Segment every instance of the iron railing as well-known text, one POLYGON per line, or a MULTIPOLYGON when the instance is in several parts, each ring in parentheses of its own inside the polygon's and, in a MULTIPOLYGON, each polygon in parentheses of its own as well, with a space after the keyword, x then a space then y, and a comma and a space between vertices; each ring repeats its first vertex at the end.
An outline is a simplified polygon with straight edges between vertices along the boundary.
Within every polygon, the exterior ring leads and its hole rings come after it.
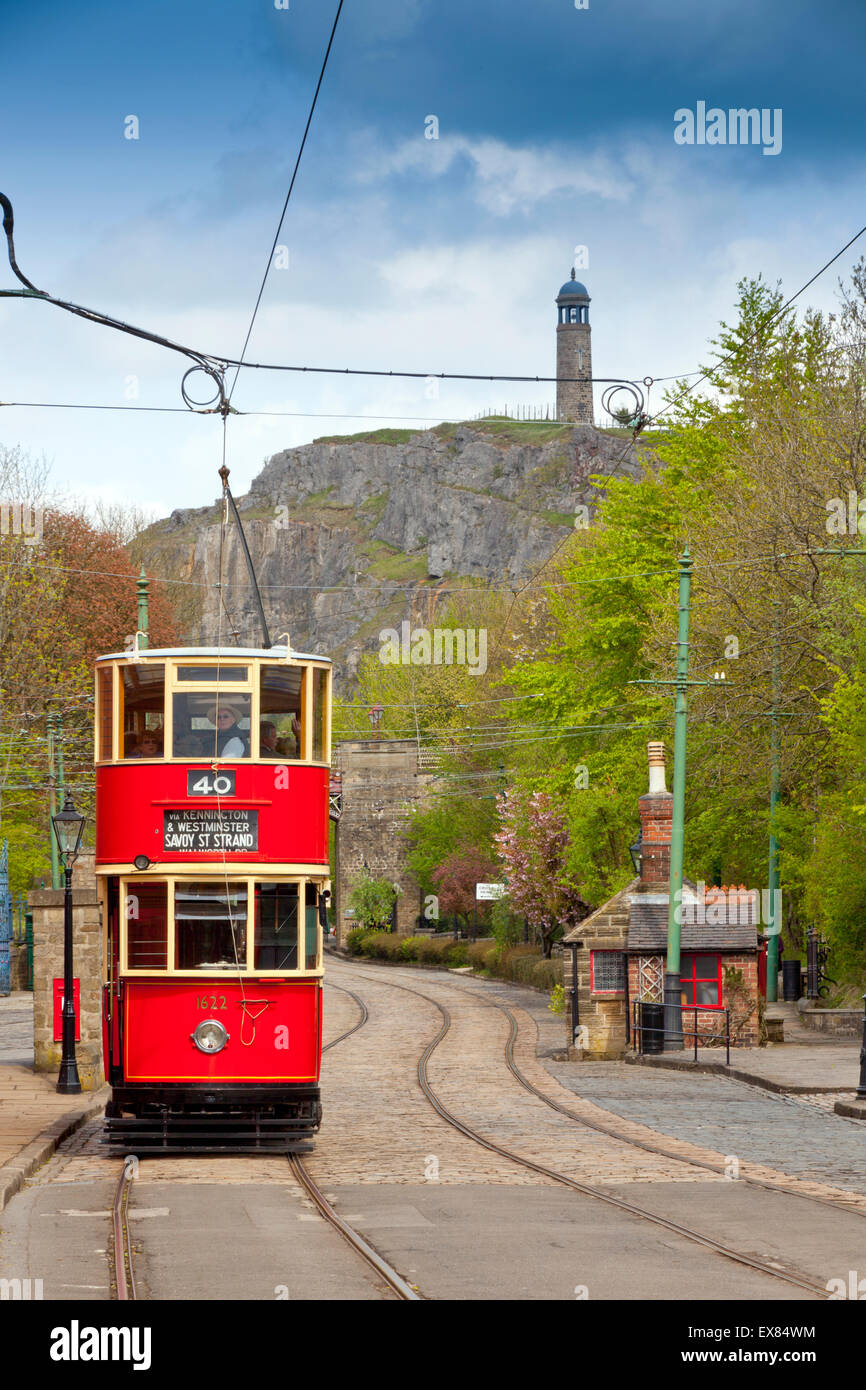
MULTIPOLYGON (((700 1046, 710 1047, 724 1044, 726 1049, 726 1065, 730 1066, 730 1011, 704 1006, 682 1006, 682 1031, 684 1039, 692 1037, 694 1047, 694 1061, 698 1061, 698 1050, 700 1046), (698 1030, 698 1015, 702 1013, 710 1013, 719 1023, 724 1017, 724 1030, 709 1032, 698 1030), (693 1020, 694 1026, 692 1030, 686 1029, 686 1021, 690 1016, 693 1020)), ((662 1053, 665 1033, 663 1024, 654 1026, 644 1023, 643 1016, 647 1001, 634 1000, 632 1010, 632 1051, 645 1054, 649 1051, 644 1044, 648 1035, 662 1044, 652 1051, 662 1053)), ((661 1010, 663 1005, 649 1004, 650 1009, 661 1010)))

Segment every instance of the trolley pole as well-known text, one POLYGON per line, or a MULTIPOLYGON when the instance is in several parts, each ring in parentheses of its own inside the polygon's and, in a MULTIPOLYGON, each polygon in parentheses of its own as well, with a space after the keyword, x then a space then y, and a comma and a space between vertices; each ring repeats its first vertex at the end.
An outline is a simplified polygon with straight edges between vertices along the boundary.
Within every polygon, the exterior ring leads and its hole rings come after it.
POLYGON ((668 935, 664 991, 664 1051, 683 1050, 682 1013, 680 971, 682 899, 684 847, 684 812, 686 771, 687 697, 689 649, 690 589, 692 563, 687 544, 679 562, 678 638, 675 717, 672 821, 669 892, 668 935))
POLYGON ((767 967, 766 998, 768 1003, 777 1003, 778 983, 779 937, 781 922, 776 920, 776 908, 780 877, 779 873, 778 842, 775 830, 775 819, 780 798, 780 742, 779 714, 780 660, 778 624, 777 622, 774 644, 772 676, 770 819, 768 889, 768 912, 769 920, 765 927, 767 938, 767 967))

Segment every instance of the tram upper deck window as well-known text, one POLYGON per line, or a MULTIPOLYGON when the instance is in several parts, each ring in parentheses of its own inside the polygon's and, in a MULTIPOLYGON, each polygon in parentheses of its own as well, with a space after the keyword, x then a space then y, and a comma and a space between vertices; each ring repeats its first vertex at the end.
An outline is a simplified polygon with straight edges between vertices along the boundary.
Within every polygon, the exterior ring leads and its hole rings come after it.
POLYGON ((113 756, 113 668, 109 666, 97 667, 97 726, 98 732, 97 761, 111 760, 113 756))
POLYGON ((198 691, 194 694, 175 693, 173 697, 173 753, 175 757, 245 759, 250 753, 251 694, 242 692, 215 691, 211 692, 198 691))
POLYGON ((314 668, 312 673, 313 677, 313 742, 312 759, 316 762, 326 762, 327 719, 327 700, 329 673, 326 669, 314 668))
POLYGON ((262 666, 260 672, 260 759, 299 759, 303 757, 304 744, 302 691, 304 671, 302 667, 284 665, 262 666))
POLYGON ((182 683, 193 682, 223 683, 228 682, 246 682, 248 678, 248 668, 239 666, 205 666, 179 665, 177 669, 177 680, 182 683))
POLYGON ((129 884, 126 901, 127 935, 127 965, 130 970, 165 970, 167 965, 167 884, 163 882, 136 882, 134 886, 129 884))
POLYGON ((256 883, 255 888, 255 917, 254 968, 261 970, 294 970, 298 968, 298 885, 293 883, 256 883))
POLYGON ((120 667, 119 713, 121 736, 120 757, 125 759, 162 758, 164 754, 164 705, 165 669, 163 664, 139 662, 120 667))
POLYGON ((175 967, 180 970, 201 969, 226 970, 246 967, 247 888, 245 884, 217 882, 177 883, 175 890, 175 967))

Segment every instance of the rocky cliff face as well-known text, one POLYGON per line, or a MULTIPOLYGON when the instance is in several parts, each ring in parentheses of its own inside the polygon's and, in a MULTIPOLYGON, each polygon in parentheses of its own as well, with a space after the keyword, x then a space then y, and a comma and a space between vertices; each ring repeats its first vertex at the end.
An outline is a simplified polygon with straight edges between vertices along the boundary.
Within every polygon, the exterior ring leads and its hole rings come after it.
MULTIPOLYGON (((452 582, 467 577, 513 585, 537 570, 573 526, 581 507, 593 513, 599 494, 589 475, 608 476, 622 455, 627 441, 584 425, 482 421, 463 425, 443 425, 426 432, 386 431, 344 439, 324 439, 273 456, 238 503, 273 639, 288 630, 294 649, 331 655, 343 677, 351 677, 364 650, 377 650, 379 629, 423 613, 429 621, 431 593, 445 593, 452 582)), ((219 596, 221 533, 218 508, 177 511, 142 534, 136 547, 150 573, 193 582, 177 588, 187 596, 185 617, 191 642, 260 645, 256 609, 235 527, 229 524, 222 544, 222 604, 219 596)), ((616 475, 633 477, 641 467, 629 450, 616 475)))

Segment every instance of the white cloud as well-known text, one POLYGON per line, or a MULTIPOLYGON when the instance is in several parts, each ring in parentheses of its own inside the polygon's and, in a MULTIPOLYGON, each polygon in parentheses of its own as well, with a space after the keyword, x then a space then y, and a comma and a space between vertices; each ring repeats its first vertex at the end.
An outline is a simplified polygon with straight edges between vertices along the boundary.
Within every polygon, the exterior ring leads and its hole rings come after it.
POLYGON ((359 182, 378 182, 391 176, 425 172, 438 179, 454 171, 455 165, 462 160, 471 168, 475 201, 487 211, 502 218, 516 212, 527 213, 555 194, 588 195, 621 202, 633 193, 635 184, 621 162, 601 153, 560 152, 546 147, 520 147, 492 138, 473 139, 462 135, 443 135, 437 140, 427 140, 419 127, 419 137, 405 140, 392 150, 375 152, 355 173, 359 182))

